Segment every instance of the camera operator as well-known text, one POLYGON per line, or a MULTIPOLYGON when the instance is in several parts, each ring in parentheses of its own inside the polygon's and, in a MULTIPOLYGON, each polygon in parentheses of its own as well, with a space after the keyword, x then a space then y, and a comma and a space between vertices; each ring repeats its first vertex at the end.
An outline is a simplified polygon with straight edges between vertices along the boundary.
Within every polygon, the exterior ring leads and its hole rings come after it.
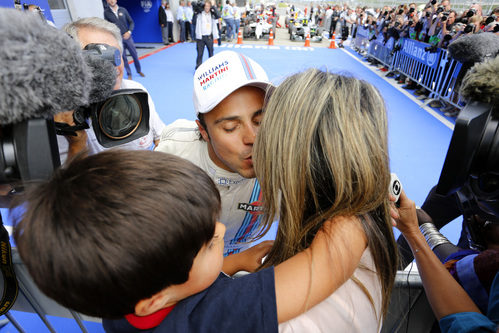
POLYGON ((218 28, 218 17, 217 13, 213 7, 211 2, 208 0, 203 4, 198 3, 196 6, 196 12, 194 18, 195 22, 195 32, 197 48, 196 69, 200 66, 203 61, 204 47, 208 49, 209 58, 213 56, 213 39, 219 39, 218 28), (198 12, 200 6, 203 6, 203 11, 198 12))
MULTIPOLYGON (((491 161, 497 161, 497 121, 499 97, 499 86, 497 82, 497 73, 499 69, 499 56, 495 59, 475 65, 464 78, 460 93, 469 103, 463 111, 464 115, 458 118, 437 187, 432 189, 422 206, 423 210, 416 210, 417 220, 410 223, 414 226, 418 226, 430 248, 466 291, 479 309, 484 313, 491 310, 488 306, 490 298, 494 296, 491 290, 494 278, 499 270, 499 194, 497 165, 491 161), (457 247, 452 244, 437 230, 461 214, 464 218, 463 230, 457 247)), ((415 256, 419 267, 419 261, 417 248, 421 249, 421 243, 415 248, 415 239, 421 237, 419 231, 406 233, 405 227, 401 229, 403 235, 398 240, 404 265, 410 262, 415 256), (407 251, 410 245, 412 252, 407 251)), ((420 274, 424 284, 427 273, 420 274)))
MULTIPOLYGON (((99 18, 92 17, 82 19, 65 25, 63 29, 75 40, 79 42, 82 48, 91 43, 101 43, 109 45, 116 48, 121 52, 121 35, 118 28, 113 24, 99 18)), ((86 130, 76 131, 77 136, 65 136, 66 140, 58 134, 58 144, 62 163, 76 154, 87 149, 87 154, 94 154, 107 149, 98 143, 95 133, 92 127, 86 130)), ((157 145, 164 125, 156 111, 154 105, 150 96, 148 98, 150 114, 149 125, 149 133, 143 137, 125 144, 120 145, 120 149, 128 149, 132 150, 143 149, 149 149, 157 145)), ((114 90, 121 89, 134 88, 147 91, 140 83, 130 80, 123 80, 124 65, 122 60, 120 64, 116 67, 118 73, 114 90)), ((54 117, 55 121, 74 125, 73 115, 73 111, 69 111, 58 114, 54 117)))

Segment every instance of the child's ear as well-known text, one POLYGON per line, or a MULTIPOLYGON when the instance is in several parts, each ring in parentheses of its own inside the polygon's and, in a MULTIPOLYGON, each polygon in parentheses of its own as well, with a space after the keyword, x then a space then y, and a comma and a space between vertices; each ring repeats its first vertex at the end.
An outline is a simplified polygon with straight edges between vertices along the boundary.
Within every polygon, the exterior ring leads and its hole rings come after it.
POLYGON ((170 303, 171 298, 167 290, 163 290, 158 293, 154 295, 149 298, 141 300, 136 304, 135 309, 135 315, 140 316, 146 316, 156 312, 168 306, 169 301, 170 303))

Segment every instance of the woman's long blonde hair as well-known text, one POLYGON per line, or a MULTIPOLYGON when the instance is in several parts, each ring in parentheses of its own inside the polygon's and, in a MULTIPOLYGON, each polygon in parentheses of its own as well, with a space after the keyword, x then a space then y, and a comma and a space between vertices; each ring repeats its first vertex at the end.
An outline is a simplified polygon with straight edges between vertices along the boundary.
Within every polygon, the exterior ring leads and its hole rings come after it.
POLYGON ((385 315, 396 272, 397 252, 390 219, 388 192, 390 177, 387 138, 387 122, 384 102, 378 91, 371 84, 351 77, 311 69, 287 78, 272 94, 265 108, 265 114, 254 147, 255 170, 262 189, 265 216, 263 220, 263 232, 267 232, 275 216, 280 217, 276 240, 264 267, 278 264, 309 246, 324 221, 338 215, 359 216, 368 239, 368 243, 382 287, 383 299, 382 310, 385 315))

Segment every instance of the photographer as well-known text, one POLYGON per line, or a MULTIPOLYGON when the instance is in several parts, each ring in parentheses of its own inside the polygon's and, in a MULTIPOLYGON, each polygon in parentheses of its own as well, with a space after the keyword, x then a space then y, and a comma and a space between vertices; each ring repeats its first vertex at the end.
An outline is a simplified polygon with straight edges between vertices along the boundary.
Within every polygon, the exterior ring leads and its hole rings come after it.
POLYGON ((211 2, 207 0, 204 4, 202 12, 198 12, 199 8, 202 4, 198 3, 196 6, 196 13, 194 17, 195 23, 195 32, 197 48, 196 69, 200 66, 203 60, 204 49, 206 45, 206 47, 208 50, 209 57, 212 57, 214 53, 213 50, 213 39, 219 39, 218 28, 217 26, 219 17, 218 17, 216 12, 212 6, 211 2))
MULTIPOLYGON (((118 28, 113 24, 99 18, 93 17, 81 19, 64 26, 63 30, 71 36, 74 40, 79 41, 82 48, 91 43, 103 43, 116 48, 121 51, 121 35, 118 28)), ((92 126, 85 130, 76 131, 76 136, 57 136, 60 154, 62 164, 66 160, 70 159, 78 153, 86 149, 88 154, 91 155, 108 149, 99 144, 92 126)), ((150 114, 149 125, 149 133, 143 137, 125 144, 120 145, 121 149, 137 150, 140 149, 150 149, 158 143, 164 125, 156 111, 152 99, 148 95, 148 101, 150 114)), ((123 80, 123 61, 116 68, 118 74, 116 80, 115 89, 137 88, 146 91, 146 90, 140 83, 130 80, 123 80)), ((54 117, 55 121, 74 125, 73 115, 73 111, 69 111, 58 114, 54 117)))

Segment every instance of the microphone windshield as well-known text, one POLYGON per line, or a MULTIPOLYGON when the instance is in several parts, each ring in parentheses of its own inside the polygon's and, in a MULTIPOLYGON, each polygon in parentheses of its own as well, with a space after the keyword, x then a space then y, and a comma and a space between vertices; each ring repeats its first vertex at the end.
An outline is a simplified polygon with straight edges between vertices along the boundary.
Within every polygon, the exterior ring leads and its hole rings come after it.
POLYGON ((86 63, 90 68, 92 74, 91 85, 91 90, 89 96, 88 104, 102 101, 108 98, 111 94, 115 85, 117 77, 117 71, 114 65, 108 60, 93 54, 84 52, 84 58, 86 63))
POLYGON ((448 50, 452 58, 462 63, 472 62, 470 63, 480 62, 487 58, 494 58, 499 51, 499 37, 493 33, 489 32, 481 33, 463 36, 448 45, 448 50))
POLYGON ((33 118, 48 118, 61 111, 73 110, 79 106, 88 104, 91 84, 91 71, 84 60, 80 45, 65 33, 52 27, 40 20, 39 16, 13 9, 0 8, 0 125, 10 124, 33 118))
POLYGON ((478 63, 469 70, 463 79, 459 93, 464 99, 485 103, 494 106, 499 105, 499 82, 498 78, 499 68, 499 55, 492 59, 482 63, 478 63))

